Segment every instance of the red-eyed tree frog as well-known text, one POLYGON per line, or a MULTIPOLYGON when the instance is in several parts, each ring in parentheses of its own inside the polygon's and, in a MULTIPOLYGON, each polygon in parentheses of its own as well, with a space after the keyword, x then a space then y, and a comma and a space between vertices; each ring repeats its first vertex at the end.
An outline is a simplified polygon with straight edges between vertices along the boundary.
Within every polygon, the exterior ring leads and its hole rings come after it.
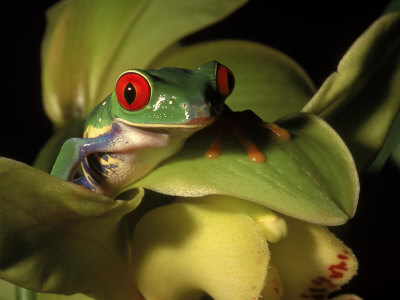
MULTIPOLYGON (((111 196, 117 194, 155 168, 158 164, 179 151, 190 136, 219 119, 224 110, 228 115, 232 113, 224 102, 234 89, 234 76, 227 67, 215 61, 211 61, 194 70, 175 68, 152 69, 148 70, 132 69, 125 72, 117 79, 115 90, 92 111, 86 121, 83 138, 71 138, 64 143, 52 170, 51 174, 61 179, 72 180, 80 164, 84 175, 74 181, 98 193, 111 196)), ((207 153, 208 158, 215 158, 219 152, 219 143, 221 139, 220 134, 207 153)), ((252 148, 254 144, 239 135, 239 139, 249 152, 259 153, 252 148)), ((267 127, 274 131, 277 135, 286 134, 281 128, 276 129, 274 124, 265 123, 267 127)))

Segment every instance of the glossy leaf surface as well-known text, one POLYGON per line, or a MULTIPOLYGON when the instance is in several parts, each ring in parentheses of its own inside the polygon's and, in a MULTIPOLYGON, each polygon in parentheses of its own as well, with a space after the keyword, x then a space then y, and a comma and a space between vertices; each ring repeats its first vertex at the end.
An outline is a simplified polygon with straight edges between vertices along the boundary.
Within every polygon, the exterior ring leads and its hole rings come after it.
POLYGON ((107 197, 101 196, 69 182, 64 182, 36 169, 9 159, 0 158, 0 209, 1 213, 0 224, 0 272, 1 278, 30 289, 68 294, 79 292, 85 293, 100 299, 139 299, 132 277, 129 250, 122 225, 122 217, 137 207, 143 193, 139 191, 131 201, 113 200, 107 197), (118 280, 109 280, 110 274, 118 280))
POLYGON ((288 141, 280 140, 267 130, 259 132, 253 136, 255 143, 267 157, 267 161, 263 163, 255 163, 248 158, 244 149, 238 142, 232 139, 227 139, 222 144, 222 153, 216 160, 208 160, 203 156, 212 141, 212 136, 198 136, 189 140, 182 151, 171 159, 134 184, 134 186, 148 188, 163 193, 190 197, 211 194, 223 194, 255 202, 287 215, 311 222, 329 225, 341 224, 354 215, 357 204, 359 186, 357 173, 350 153, 344 143, 332 128, 322 120, 315 116, 306 114, 297 114, 283 120, 279 123, 292 134, 292 139, 288 141))
POLYGON ((339 63, 337 72, 333 73, 324 83, 309 103, 304 107, 303 111, 317 114, 329 122, 345 140, 355 157, 358 168, 363 169, 369 164, 383 143, 400 106, 400 12, 385 15, 372 24, 364 34, 359 37, 339 63))

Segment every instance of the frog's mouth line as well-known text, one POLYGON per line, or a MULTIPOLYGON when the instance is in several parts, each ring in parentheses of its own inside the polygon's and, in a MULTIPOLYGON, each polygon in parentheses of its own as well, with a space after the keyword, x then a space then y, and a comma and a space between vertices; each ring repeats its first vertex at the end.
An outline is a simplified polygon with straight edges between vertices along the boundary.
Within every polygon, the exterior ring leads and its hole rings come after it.
POLYGON ((176 124, 151 123, 140 123, 130 122, 126 120, 118 118, 116 118, 116 121, 123 123, 130 126, 142 128, 172 128, 193 129, 200 129, 210 125, 215 122, 216 118, 212 117, 199 117, 184 123, 176 124))

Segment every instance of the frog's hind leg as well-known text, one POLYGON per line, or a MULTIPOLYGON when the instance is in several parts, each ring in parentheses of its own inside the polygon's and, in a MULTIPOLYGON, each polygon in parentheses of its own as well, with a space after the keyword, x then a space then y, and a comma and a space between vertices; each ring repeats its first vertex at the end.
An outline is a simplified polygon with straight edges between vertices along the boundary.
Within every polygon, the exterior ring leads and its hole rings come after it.
POLYGON ((265 161, 265 156, 252 141, 248 134, 247 134, 246 130, 239 126, 234 126, 234 128, 219 130, 214 140, 207 151, 205 155, 208 159, 214 159, 218 157, 221 151, 221 145, 222 141, 227 133, 227 130, 229 130, 229 134, 235 137, 246 150, 248 156, 250 160, 254 162, 258 162, 260 163, 265 161))
POLYGON ((77 184, 88 189, 93 190, 94 186, 93 184, 89 182, 85 176, 83 176, 78 178, 77 178, 73 180, 73 183, 77 184))
POLYGON ((90 170, 88 167, 88 165, 86 159, 85 159, 81 162, 82 172, 82 176, 80 177, 78 177, 72 180, 74 183, 91 190, 94 190, 96 183, 92 177, 91 174, 90 170))
POLYGON ((253 112, 249 110, 238 112, 234 112, 227 107, 226 109, 217 122, 212 127, 216 133, 213 141, 205 155, 209 159, 215 159, 220 155, 221 149, 221 142, 228 136, 234 136, 246 150, 248 156, 251 161, 261 163, 267 160, 265 156, 252 140, 249 133, 261 128, 265 128, 273 132, 280 140, 289 140, 291 137, 289 132, 285 129, 278 126, 277 124, 266 122, 260 118, 253 112))

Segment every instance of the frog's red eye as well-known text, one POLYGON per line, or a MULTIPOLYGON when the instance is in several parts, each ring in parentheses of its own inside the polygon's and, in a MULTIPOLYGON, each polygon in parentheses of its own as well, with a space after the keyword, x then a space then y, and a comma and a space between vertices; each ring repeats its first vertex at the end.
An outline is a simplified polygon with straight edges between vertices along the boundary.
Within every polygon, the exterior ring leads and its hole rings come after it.
POLYGON ((147 105, 149 101, 151 92, 149 84, 147 80, 141 75, 133 72, 129 72, 122 75, 118 80, 116 86, 116 95, 119 102, 122 107, 130 111, 134 111, 139 110, 147 105))
POLYGON ((223 96, 226 97, 230 95, 234 87, 235 82, 233 73, 225 66, 220 64, 218 64, 216 74, 217 85, 219 93, 223 96))

